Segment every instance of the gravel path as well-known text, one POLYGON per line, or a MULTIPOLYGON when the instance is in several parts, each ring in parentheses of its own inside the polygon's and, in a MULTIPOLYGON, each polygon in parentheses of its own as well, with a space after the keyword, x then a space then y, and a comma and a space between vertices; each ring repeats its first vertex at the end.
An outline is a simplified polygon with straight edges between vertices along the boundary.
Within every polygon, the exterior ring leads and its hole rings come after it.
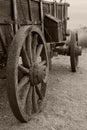
POLYGON ((87 50, 86 48, 83 52, 82 56, 80 58, 79 65, 77 73, 71 73, 69 59, 69 57, 62 56, 54 57, 52 60, 52 69, 49 76, 48 88, 47 89, 46 100, 44 104, 44 110, 30 121, 26 124, 22 124, 18 121, 16 120, 11 111, 8 101, 6 93, 6 84, 5 80, 0 80, 0 130, 87 130, 87 50))

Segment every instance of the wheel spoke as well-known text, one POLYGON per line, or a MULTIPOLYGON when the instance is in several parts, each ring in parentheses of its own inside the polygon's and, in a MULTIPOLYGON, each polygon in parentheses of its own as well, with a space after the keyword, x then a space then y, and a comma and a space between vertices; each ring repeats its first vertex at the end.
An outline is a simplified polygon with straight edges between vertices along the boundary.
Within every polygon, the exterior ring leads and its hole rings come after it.
POLYGON ((33 111, 36 113, 38 109, 38 108, 37 104, 38 106, 37 101, 36 93, 35 86, 33 86, 33 90, 32 97, 32 101, 33 105, 32 103, 33 107, 33 111))
POLYGON ((21 53, 23 64, 23 66, 28 67, 30 67, 30 62, 26 51, 24 47, 23 45, 21 53))
POLYGON ((38 87, 39 86, 35 86, 36 90, 36 92, 40 100, 44 99, 42 97, 42 96, 41 92, 38 87))
POLYGON ((20 71, 24 74, 28 74, 29 73, 29 69, 28 69, 25 67, 21 65, 18 66, 19 71, 20 71))
POLYGON ((26 84, 25 84, 23 89, 24 90, 20 91, 19 95, 19 99, 21 107, 22 110, 26 112, 26 102, 29 90, 29 85, 31 84, 28 83, 26 84))
POLYGON ((20 91, 23 87, 24 85, 28 83, 29 79, 29 77, 28 76, 24 76, 21 80, 18 85, 18 91, 20 91))
POLYGON ((46 64, 46 61, 42 61, 38 64, 41 66, 46 64))
POLYGON ((36 60, 36 53, 37 43, 38 45, 37 39, 38 35, 36 34, 34 34, 33 43, 32 42, 33 48, 33 57, 34 63, 36 60))
POLYGON ((41 92, 43 99, 45 97, 46 89, 46 83, 42 82, 41 85, 41 92))
POLYGON ((28 115, 31 115, 32 113, 32 90, 33 90, 31 85, 30 85, 28 94, 26 100, 26 111, 28 115))
POLYGON ((36 53, 37 59, 39 57, 43 48, 43 44, 40 44, 37 49, 37 55, 36 53))
POLYGON ((26 48, 28 56, 30 60, 30 62, 32 65, 33 61, 32 48, 32 37, 31 32, 30 32, 27 38, 27 43, 26 48))
POLYGON ((43 79, 43 83, 45 83, 46 85, 48 78, 48 67, 46 67, 45 70, 45 78, 43 79))
POLYGON ((46 72, 46 65, 39 66, 39 65, 37 66, 41 68, 38 69, 43 73, 45 74, 46 72))

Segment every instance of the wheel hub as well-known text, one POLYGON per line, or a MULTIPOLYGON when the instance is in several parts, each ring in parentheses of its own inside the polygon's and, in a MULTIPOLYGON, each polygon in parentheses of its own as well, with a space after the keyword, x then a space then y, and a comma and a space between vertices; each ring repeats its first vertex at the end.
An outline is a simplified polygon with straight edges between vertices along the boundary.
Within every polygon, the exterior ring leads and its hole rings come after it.
POLYGON ((45 70, 41 65, 41 67, 38 65, 34 65, 30 68, 29 75, 30 82, 32 85, 36 85, 42 82, 45 77, 46 73, 45 74, 45 70))

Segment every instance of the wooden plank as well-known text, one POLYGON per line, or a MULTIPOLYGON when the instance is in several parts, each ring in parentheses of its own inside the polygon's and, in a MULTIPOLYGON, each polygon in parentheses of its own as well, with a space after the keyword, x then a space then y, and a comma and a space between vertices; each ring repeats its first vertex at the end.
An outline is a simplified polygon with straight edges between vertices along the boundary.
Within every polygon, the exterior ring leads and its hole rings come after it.
MULTIPOLYGON (((29 20, 28 6, 28 3, 26 2, 23 3, 21 0, 17 0, 17 4, 18 16, 18 21, 21 22, 21 21, 25 23, 28 19, 29 20)), ((26 1, 27 0, 25 0, 25 1, 26 1)))
POLYGON ((62 22, 53 16, 49 15, 45 15, 45 21, 44 21, 46 32, 46 38, 47 42, 53 42, 51 41, 56 42, 60 41, 61 37, 60 38, 61 34, 60 22, 62 22))
POLYGON ((23 0, 21 2, 20 4, 19 0, 17 0, 18 16, 18 21, 23 21, 25 23, 30 20, 31 22, 31 20, 34 21, 40 21, 40 7, 39 2, 31 1, 31 10, 30 8, 31 12, 30 15, 31 15, 29 18, 29 9, 28 0, 27 1, 25 0, 25 2, 22 2, 23 0))
POLYGON ((33 21, 40 21, 40 3, 32 1, 31 0, 31 5, 32 17, 33 21))
MULTIPOLYGON (((30 13, 29 15, 29 9, 28 0, 17 0, 17 6, 18 18, 18 22, 26 23, 28 23, 26 22, 30 20, 31 22, 31 17, 29 17, 30 13)), ((3 19, 4 22, 4 20, 7 21, 11 21, 11 20, 13 16, 13 14, 12 9, 13 9, 11 4, 12 0, 5 0, 7 1, 3 0, 0 0, 0 19, 3 19)), ((31 13, 33 14, 31 14, 33 18, 32 17, 33 21, 40 21, 40 7, 39 2, 31 1, 31 13)))
POLYGON ((0 0, 0 18, 3 19, 10 19, 11 21, 11 14, 12 16, 11 11, 12 13, 11 8, 11 4, 10 0, 5 0, 7 1, 4 0, 0 0))
POLYGON ((45 15, 46 14, 50 14, 50 7, 49 3, 43 3, 43 14, 45 15))
POLYGON ((58 18, 62 20, 62 5, 58 4, 57 7, 58 5, 58 18))
POLYGON ((43 2, 43 12, 44 16, 46 14, 52 14, 50 15, 54 16, 54 2, 43 2))

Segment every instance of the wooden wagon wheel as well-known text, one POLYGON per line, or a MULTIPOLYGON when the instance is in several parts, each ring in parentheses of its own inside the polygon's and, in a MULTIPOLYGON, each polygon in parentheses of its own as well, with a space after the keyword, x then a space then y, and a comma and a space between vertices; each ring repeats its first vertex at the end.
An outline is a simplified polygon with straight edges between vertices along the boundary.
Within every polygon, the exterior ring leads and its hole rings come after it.
POLYGON ((7 90, 9 102, 13 112, 15 116, 18 120, 22 122, 26 122, 36 113, 40 112, 42 106, 43 100, 45 96, 47 81, 49 66, 47 51, 46 44, 42 34, 40 30, 35 26, 23 26, 25 27, 21 27, 15 36, 13 40, 12 44, 10 48, 8 59, 7 68, 7 79, 8 85, 7 90))
POLYGON ((71 32, 70 46, 70 58, 71 68, 72 72, 76 72, 78 63, 78 55, 75 54, 75 49, 78 45, 78 41, 76 41, 76 34, 73 32, 71 32))

